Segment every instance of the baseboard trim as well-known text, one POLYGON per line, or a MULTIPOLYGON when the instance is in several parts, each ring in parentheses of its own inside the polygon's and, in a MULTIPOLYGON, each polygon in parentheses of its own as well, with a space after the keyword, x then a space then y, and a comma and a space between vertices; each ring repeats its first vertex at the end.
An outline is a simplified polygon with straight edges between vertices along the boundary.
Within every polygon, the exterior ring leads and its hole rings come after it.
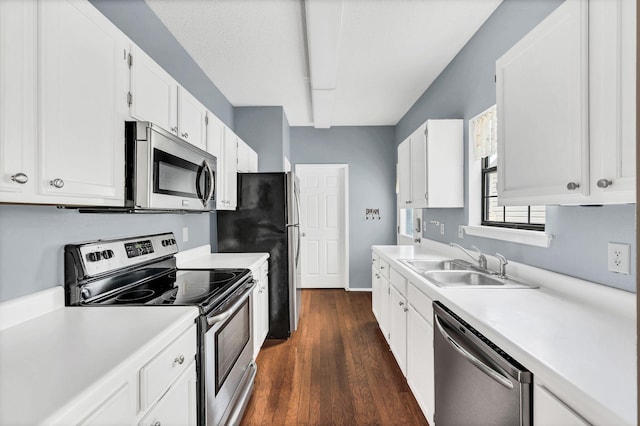
POLYGON ((371 292, 372 290, 372 288, 347 288, 344 290, 348 291, 353 292, 371 292))

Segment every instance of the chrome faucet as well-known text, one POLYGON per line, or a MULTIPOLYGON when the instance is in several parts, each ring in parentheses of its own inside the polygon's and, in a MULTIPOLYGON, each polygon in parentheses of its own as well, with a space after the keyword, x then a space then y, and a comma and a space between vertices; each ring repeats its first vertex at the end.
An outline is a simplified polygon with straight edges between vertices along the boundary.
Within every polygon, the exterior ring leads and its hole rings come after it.
MULTIPOLYGON (((478 267, 486 272, 487 268, 487 259, 485 255, 475 246, 470 247, 477 252, 478 256, 477 263, 478 261, 478 267)), ((448 244, 452 247, 455 247, 460 249, 467 255, 475 261, 476 261, 475 257, 466 249, 458 244, 454 243, 453 243, 448 244)))
POLYGON ((505 256, 501 255, 500 253, 496 253, 495 256, 497 257, 500 262, 498 274, 499 274, 500 278, 506 278, 506 266, 508 263, 508 261, 505 256))

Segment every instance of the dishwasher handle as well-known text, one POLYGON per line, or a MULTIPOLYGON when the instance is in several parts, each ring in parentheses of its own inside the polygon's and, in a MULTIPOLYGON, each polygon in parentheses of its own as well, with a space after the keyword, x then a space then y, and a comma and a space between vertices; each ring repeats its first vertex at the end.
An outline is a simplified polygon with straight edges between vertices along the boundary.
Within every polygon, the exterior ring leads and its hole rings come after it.
POLYGON ((514 387, 513 382, 499 372, 489 366, 476 357, 465 349, 446 332, 441 322, 441 318, 436 314, 434 315, 436 324, 439 331, 445 339, 459 354, 465 358, 481 371, 503 386, 509 389, 513 389, 514 387))

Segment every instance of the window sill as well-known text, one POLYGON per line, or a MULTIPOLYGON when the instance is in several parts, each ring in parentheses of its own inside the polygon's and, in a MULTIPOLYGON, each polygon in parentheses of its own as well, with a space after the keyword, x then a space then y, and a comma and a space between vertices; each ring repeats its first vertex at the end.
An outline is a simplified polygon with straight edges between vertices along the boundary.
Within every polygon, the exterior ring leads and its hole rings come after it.
POLYGON ((466 235, 476 236, 511 242, 528 245, 549 248, 553 235, 538 231, 515 229, 501 228, 485 226, 463 226, 464 231, 466 235))

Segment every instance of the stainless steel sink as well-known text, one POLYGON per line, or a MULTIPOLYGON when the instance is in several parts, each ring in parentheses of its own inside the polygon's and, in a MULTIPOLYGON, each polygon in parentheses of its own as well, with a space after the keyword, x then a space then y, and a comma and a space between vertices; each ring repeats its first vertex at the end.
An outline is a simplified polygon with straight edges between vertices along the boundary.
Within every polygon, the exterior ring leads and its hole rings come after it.
POLYGON ((475 271, 469 271, 441 270, 439 271, 427 271, 421 274, 437 286, 442 287, 477 288, 537 288, 508 278, 502 278, 484 273, 475 271))
POLYGON ((400 261, 418 273, 422 273, 428 271, 453 270, 466 270, 471 269, 471 264, 462 260, 452 260, 430 259, 407 259, 400 261))

